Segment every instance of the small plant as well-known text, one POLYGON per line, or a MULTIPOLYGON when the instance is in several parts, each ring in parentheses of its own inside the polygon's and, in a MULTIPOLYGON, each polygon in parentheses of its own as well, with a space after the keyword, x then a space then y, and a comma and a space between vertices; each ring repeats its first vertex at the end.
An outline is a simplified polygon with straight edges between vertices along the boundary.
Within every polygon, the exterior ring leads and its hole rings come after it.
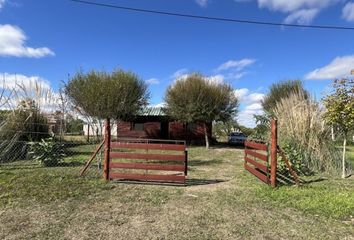
POLYGON ((53 138, 46 138, 48 139, 43 139, 39 142, 31 142, 30 145, 30 150, 29 154, 31 154, 32 158, 35 160, 39 161, 41 165, 48 167, 57 165, 62 161, 64 156, 65 156, 64 151, 63 144, 58 144, 60 143, 55 142, 53 138))

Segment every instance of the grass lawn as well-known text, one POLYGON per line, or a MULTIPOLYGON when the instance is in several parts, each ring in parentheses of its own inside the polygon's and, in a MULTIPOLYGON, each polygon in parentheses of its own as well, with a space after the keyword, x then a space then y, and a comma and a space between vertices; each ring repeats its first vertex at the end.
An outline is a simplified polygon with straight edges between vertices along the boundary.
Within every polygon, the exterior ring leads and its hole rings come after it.
MULTIPOLYGON (((52 168, 42 168, 30 162, 23 162, 0 167, 0 239, 354 239, 354 181, 353 177, 344 180, 317 176, 310 178, 311 182, 301 187, 288 186, 272 189, 261 182, 243 169, 243 153, 241 149, 216 147, 209 150, 199 147, 191 147, 189 151, 189 183, 186 187, 120 183, 114 182, 106 183, 98 178, 91 177, 77 178, 79 167, 75 164, 52 168)), ((88 156, 79 154, 73 161, 82 162, 88 156)))
POLYGON ((354 146, 352 145, 353 146, 348 146, 347 152, 347 156, 349 160, 352 164, 354 170, 354 146))

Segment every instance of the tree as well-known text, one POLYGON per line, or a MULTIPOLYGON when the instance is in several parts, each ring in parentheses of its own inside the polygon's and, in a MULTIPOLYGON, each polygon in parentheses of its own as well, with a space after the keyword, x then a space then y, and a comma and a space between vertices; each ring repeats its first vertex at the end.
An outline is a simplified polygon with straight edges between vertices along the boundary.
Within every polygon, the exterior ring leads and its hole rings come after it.
POLYGON ((84 121, 81 119, 72 117, 71 115, 67 115, 66 121, 67 131, 67 132, 72 133, 81 133, 83 131, 84 121))
POLYGON ((342 178, 346 178, 345 164, 346 146, 346 142, 349 132, 354 131, 354 79, 345 78, 341 79, 335 80, 333 85, 334 91, 329 95, 323 99, 324 104, 326 108, 326 111, 324 115, 325 120, 330 124, 338 129, 343 135, 343 144, 342 167, 342 178))
POLYGON ((105 119, 109 121, 110 118, 124 120, 133 117, 147 102, 149 95, 146 84, 134 73, 121 70, 114 70, 111 74, 103 71, 91 71, 87 73, 78 72, 76 75, 71 78, 65 87, 65 93, 72 102, 75 108, 80 110, 81 113, 100 119, 105 119))
POLYGON ((166 111, 168 115, 175 119, 185 123, 194 123, 199 121, 204 123, 204 128, 206 148, 209 148, 209 138, 207 130, 207 123, 211 123, 213 121, 227 121, 233 118, 236 113, 238 102, 233 90, 228 84, 219 84, 212 81, 199 74, 195 73, 190 75, 185 79, 179 79, 167 89, 165 97, 166 107, 166 111))
POLYGON ((307 91, 304 89, 302 81, 298 80, 286 80, 288 81, 284 81, 277 83, 275 83, 270 86, 270 90, 268 94, 267 94, 262 102, 262 104, 263 108, 268 115, 272 116, 273 114, 273 110, 276 106, 277 102, 280 102, 280 100, 288 97, 293 94, 299 93, 304 94, 304 95, 307 99, 309 95, 307 91))

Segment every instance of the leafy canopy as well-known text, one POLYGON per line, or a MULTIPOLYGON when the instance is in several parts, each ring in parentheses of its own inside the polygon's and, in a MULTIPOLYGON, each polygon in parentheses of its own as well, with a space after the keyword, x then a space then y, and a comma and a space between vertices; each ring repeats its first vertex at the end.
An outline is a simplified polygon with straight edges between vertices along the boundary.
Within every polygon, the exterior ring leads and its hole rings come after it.
POLYGON ((219 121, 228 121, 236 114, 238 103, 238 101, 234 94, 233 89, 227 84, 218 84, 207 79, 200 74, 195 73, 190 75, 185 79, 179 79, 167 89, 165 99, 167 107, 166 108, 166 112, 172 117, 183 122, 193 122, 202 121, 206 122, 219 121))
POLYGON ((273 115, 273 111, 281 100, 288 97, 293 94, 303 94, 303 96, 307 99, 309 95, 307 91, 304 89, 302 81, 298 80, 286 80, 288 81, 284 81, 277 83, 275 83, 270 86, 270 90, 268 94, 267 94, 262 102, 263 109, 264 109, 267 114, 273 115))
POLYGON ((102 119, 110 118, 121 119, 126 119, 135 115, 147 102, 149 95, 146 84, 134 73, 121 70, 114 70, 111 74, 103 71, 91 71, 87 73, 78 72, 73 78, 71 78, 65 88, 65 92, 76 108, 88 115, 92 117, 96 117, 102 119))
POLYGON ((323 100, 326 110, 324 116, 327 122, 337 127, 346 135, 351 131, 354 130, 354 79, 340 79, 334 81, 333 88, 334 86, 334 91, 329 95, 325 98, 323 100))

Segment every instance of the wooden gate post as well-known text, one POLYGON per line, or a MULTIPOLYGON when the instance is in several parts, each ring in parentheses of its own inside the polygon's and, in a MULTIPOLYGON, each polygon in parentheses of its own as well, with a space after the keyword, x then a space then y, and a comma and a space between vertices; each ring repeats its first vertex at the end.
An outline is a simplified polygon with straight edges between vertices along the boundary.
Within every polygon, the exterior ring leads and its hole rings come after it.
POLYGON ((272 119, 271 124, 271 179, 270 179, 272 188, 273 187, 276 187, 277 181, 276 183, 277 164, 277 125, 277 121, 276 119, 272 119))
POLYGON ((105 141, 104 148, 104 179, 108 181, 109 181, 110 177, 109 179, 110 160, 110 153, 111 137, 110 120, 108 117, 105 122, 104 133, 104 143, 105 141))

